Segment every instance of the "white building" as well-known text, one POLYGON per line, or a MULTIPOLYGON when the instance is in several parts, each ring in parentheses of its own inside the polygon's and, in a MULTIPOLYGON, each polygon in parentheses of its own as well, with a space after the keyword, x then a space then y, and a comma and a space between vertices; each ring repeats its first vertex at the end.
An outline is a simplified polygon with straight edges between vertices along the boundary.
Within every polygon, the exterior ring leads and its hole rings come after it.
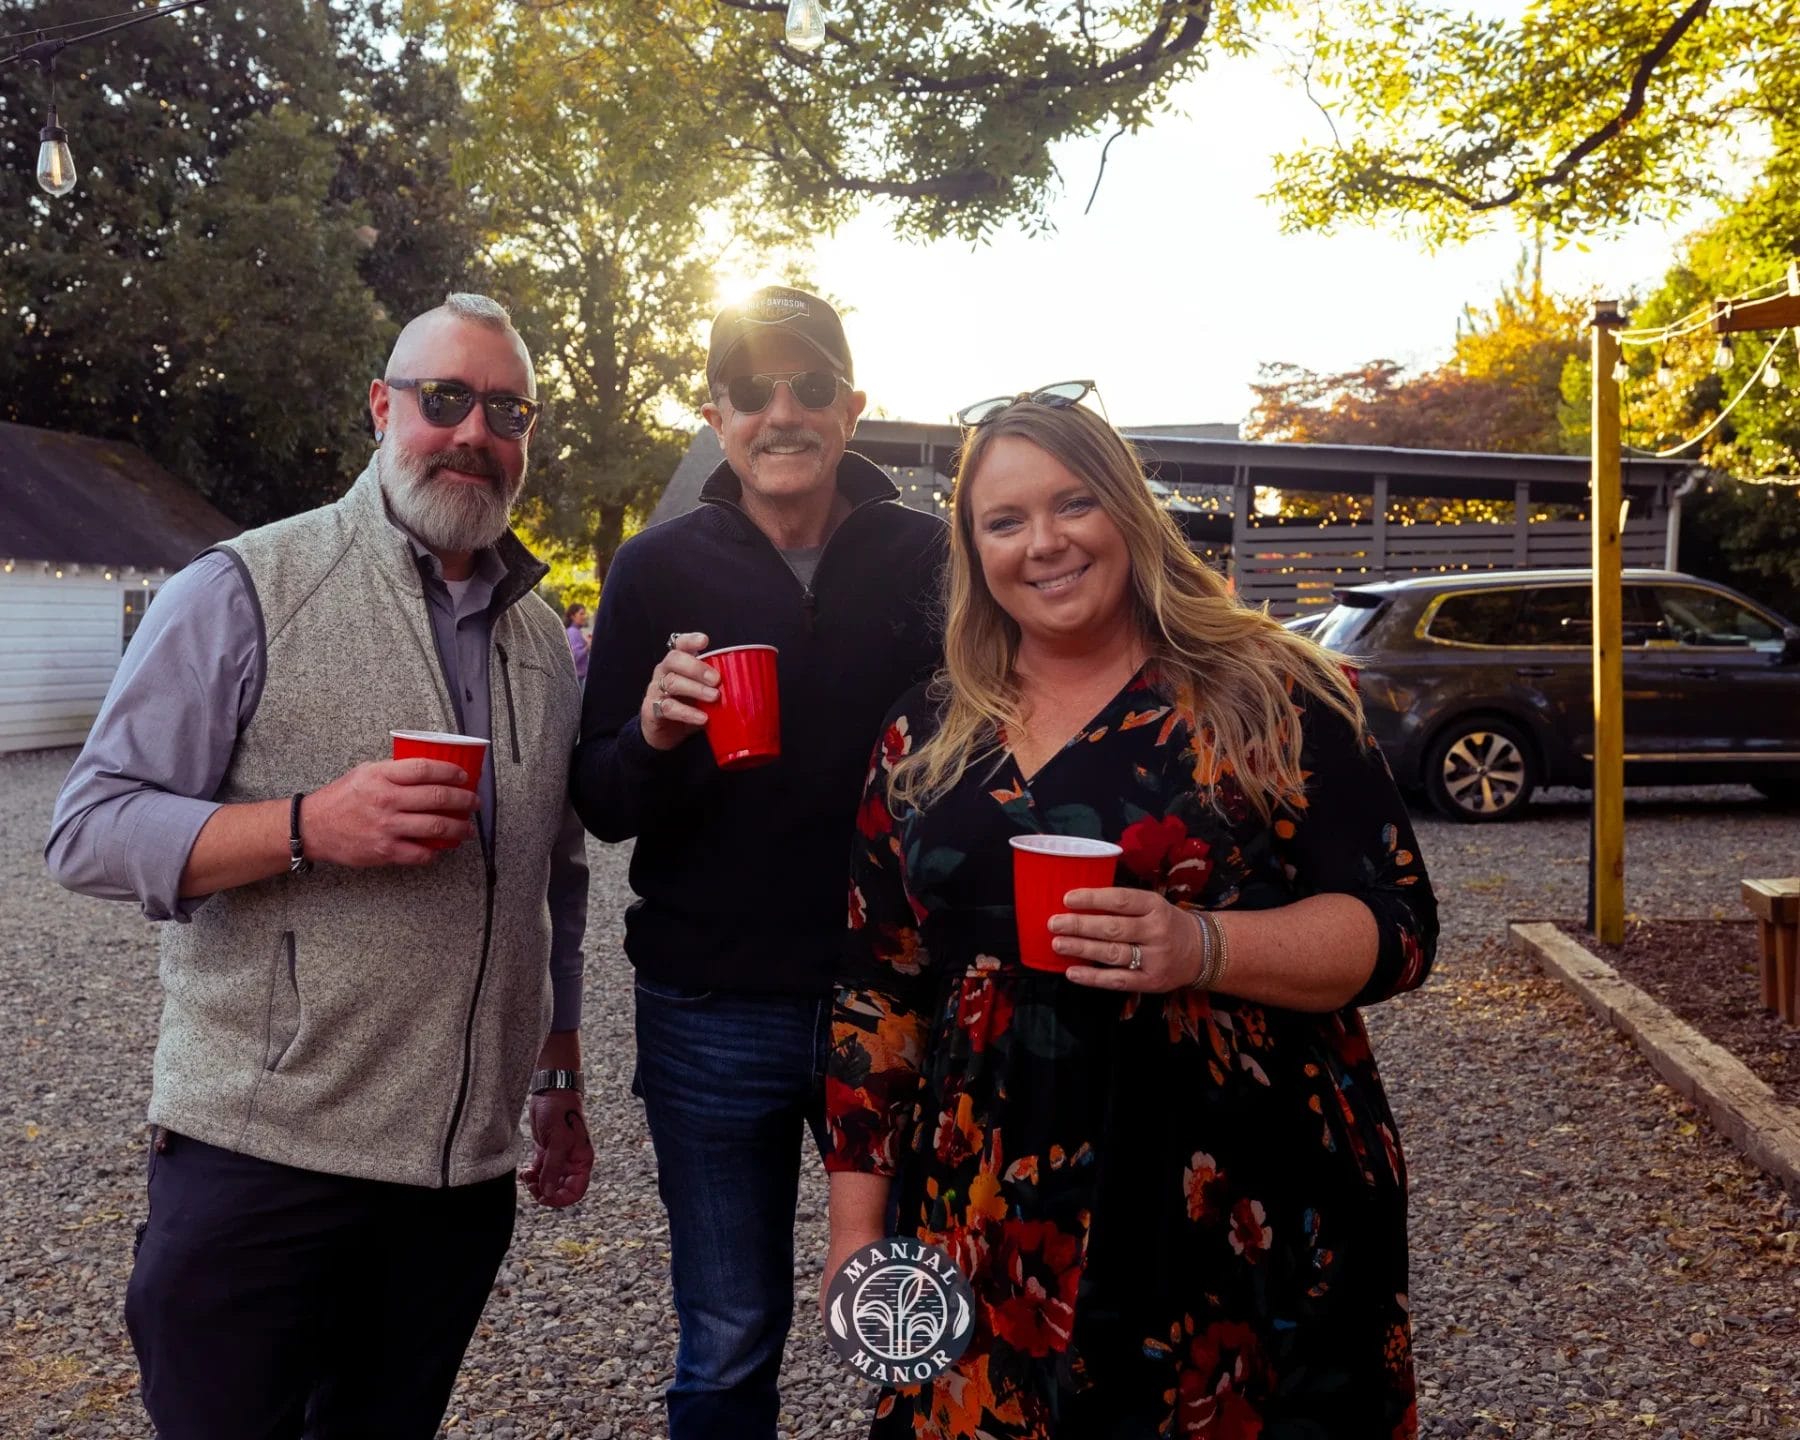
POLYGON ((79 744, 84 740, 130 638, 160 584, 207 547, 241 529, 133 446, 0 422, 0 752, 79 744))

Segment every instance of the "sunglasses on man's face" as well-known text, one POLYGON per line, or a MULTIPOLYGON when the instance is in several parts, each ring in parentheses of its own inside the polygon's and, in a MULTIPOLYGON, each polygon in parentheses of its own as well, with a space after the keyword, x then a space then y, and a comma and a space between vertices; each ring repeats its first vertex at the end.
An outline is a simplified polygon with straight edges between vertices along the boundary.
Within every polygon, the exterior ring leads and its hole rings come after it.
POLYGON ((820 410, 830 407, 837 397, 839 382, 837 375, 825 370, 810 370, 788 374, 758 373, 737 376, 726 382, 726 394, 734 410, 743 414, 758 414, 771 403, 777 386, 785 383, 796 401, 807 410, 820 410))
POLYGON ((421 417, 430 425, 440 428, 452 428, 460 424, 478 403, 482 406, 488 428, 495 437, 511 440, 522 439, 530 432, 540 412, 539 403, 527 397, 506 392, 478 392, 458 381, 431 379, 394 379, 385 382, 390 388, 415 391, 421 417))
POLYGON ((1096 388, 1093 380, 1071 380, 1055 383, 1032 391, 993 397, 975 403, 957 412, 954 418, 966 429, 977 428, 1016 404, 1030 403, 1054 409, 1065 408, 1077 404, 1096 388))

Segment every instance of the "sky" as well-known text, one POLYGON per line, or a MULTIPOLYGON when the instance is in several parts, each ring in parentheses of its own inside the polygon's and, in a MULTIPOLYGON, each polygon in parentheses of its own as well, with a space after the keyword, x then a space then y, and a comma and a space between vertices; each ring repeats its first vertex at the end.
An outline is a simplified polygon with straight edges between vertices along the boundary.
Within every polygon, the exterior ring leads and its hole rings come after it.
MULTIPOLYGON (((1287 87, 1267 59, 1223 59, 1177 93, 1177 113, 1113 144, 1093 212, 1083 215, 1105 136, 1069 143, 1057 152, 1065 192, 1051 210, 1056 233, 1034 238, 1017 229, 978 249, 959 241, 913 244, 894 238, 879 210, 868 211, 817 247, 812 274, 820 291, 838 300, 870 412, 901 420, 943 421, 968 402, 1069 378, 1094 379, 1110 420, 1122 426, 1243 420, 1254 401, 1249 386, 1261 361, 1288 361, 1317 370, 1340 370, 1377 356, 1427 366, 1447 357, 1464 304, 1485 305, 1512 273, 1525 242, 1512 228, 1433 254, 1400 235, 1356 228, 1334 236, 1282 234, 1274 207, 1258 197, 1273 184, 1272 156, 1322 132, 1323 120, 1303 95, 1287 87)), ((1696 216, 1671 229, 1644 225, 1611 240, 1545 254, 1546 282, 1567 294, 1620 296, 1656 283, 1681 237, 1707 217, 1696 216)), ((763 277, 720 276, 727 297, 763 277)))

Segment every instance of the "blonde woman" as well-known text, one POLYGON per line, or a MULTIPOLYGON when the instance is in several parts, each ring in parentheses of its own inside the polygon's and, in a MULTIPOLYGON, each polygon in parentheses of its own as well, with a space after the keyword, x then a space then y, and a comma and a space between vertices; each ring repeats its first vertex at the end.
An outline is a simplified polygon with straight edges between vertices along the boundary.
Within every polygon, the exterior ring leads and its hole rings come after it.
POLYGON ((1177 1436, 1405 1437, 1417 1433, 1409 1339, 1404 1160, 1358 1010, 1423 982, 1436 941, 1435 905, 1404 808, 1342 671, 1326 653, 1234 599, 1155 504, 1128 443, 1078 401, 1090 387, 1075 382, 972 409, 956 488, 944 671, 892 711, 860 807, 851 891, 852 971, 836 1002, 829 1086, 832 1271, 881 1232, 892 1185, 902 1230, 946 1248, 971 1279, 978 1302, 974 1342, 934 1383, 883 1392, 872 1435, 1034 1440, 1177 1436), (1009 837, 1035 831, 1109 839, 1123 846, 1115 887, 1069 892, 1051 926, 1067 975, 1023 967, 1015 934, 1009 837))

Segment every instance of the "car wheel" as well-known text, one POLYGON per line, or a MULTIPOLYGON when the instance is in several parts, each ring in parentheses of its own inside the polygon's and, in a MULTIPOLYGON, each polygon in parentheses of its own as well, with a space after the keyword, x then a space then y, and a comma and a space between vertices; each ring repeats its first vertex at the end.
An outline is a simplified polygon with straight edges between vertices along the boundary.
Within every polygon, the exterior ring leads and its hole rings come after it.
POLYGON ((1800 808, 1800 780, 1770 779, 1755 782, 1754 787, 1774 805, 1783 808, 1800 808))
POLYGON ((1529 743, 1517 727, 1506 721, 1479 717, 1452 723, 1431 747, 1423 776, 1428 797, 1439 812, 1453 820, 1472 824, 1507 819, 1518 813, 1537 785, 1536 766, 1529 743))

